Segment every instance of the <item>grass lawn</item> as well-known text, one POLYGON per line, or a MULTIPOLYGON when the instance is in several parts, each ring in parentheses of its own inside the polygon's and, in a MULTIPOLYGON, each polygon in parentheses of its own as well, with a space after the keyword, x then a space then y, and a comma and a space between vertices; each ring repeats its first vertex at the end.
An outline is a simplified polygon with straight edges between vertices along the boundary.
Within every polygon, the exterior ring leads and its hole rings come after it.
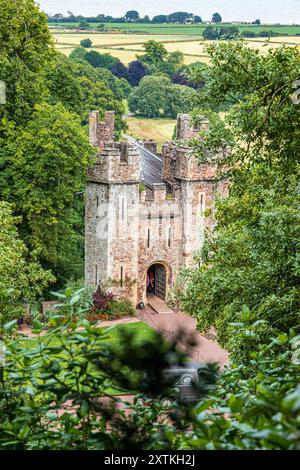
MULTIPOLYGON (((118 325, 111 329, 103 339, 103 342, 111 345, 117 349, 120 342, 120 335, 124 330, 134 334, 132 343, 138 345, 156 338, 158 334, 144 322, 138 322, 136 323, 124 324, 118 325)), ((22 346, 31 349, 38 348, 40 344, 52 347, 57 347, 62 346, 62 350, 60 354, 55 353, 55 358, 60 357, 63 361, 65 355, 62 343, 60 339, 46 335, 34 338, 24 338, 20 339, 22 346)), ((110 395, 123 395, 132 394, 133 392, 110 387, 108 387, 105 392, 110 395)), ((106 328, 103 328, 104 331, 110 327, 106 328)), ((163 338, 160 339, 164 342, 163 338)))
MULTIPOLYGON (((130 332, 135 334, 135 340, 137 343, 149 340, 157 335, 155 331, 143 322, 139 322, 135 323, 132 323, 117 325, 111 330, 105 338, 105 342, 117 345, 119 340, 120 332, 125 329, 130 332)), ((52 346, 56 346, 60 344, 59 338, 50 337, 52 338, 50 339, 46 336, 43 336, 32 338, 21 339, 22 343, 24 342, 29 347, 37 347, 40 341, 42 343, 47 343, 52 346)), ((104 331, 111 327, 102 328, 103 332, 104 331)))
POLYGON ((159 145, 159 151, 163 143, 167 141, 172 139, 174 128, 176 124, 176 120, 169 119, 155 118, 152 119, 136 117, 128 117, 126 120, 128 125, 128 129, 127 134, 135 138, 140 139, 152 139, 156 141, 159 145))

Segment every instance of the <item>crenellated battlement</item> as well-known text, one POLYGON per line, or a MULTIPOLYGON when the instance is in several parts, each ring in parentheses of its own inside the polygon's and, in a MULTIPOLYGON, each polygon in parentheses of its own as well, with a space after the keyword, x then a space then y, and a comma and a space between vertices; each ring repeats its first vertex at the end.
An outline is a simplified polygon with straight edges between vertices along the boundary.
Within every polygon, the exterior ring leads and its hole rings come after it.
POLYGON ((136 142, 138 143, 138 144, 147 150, 156 155, 158 154, 157 146, 158 148, 158 146, 157 142, 152 139, 145 139, 141 141, 136 142))
POLYGON ((89 168, 88 173, 88 181, 92 182, 107 183, 113 182, 114 183, 128 183, 133 182, 138 183, 140 180, 140 154, 135 144, 127 142, 108 142, 99 152, 96 157, 96 160, 92 167, 89 168))
POLYGON ((197 124, 194 124, 191 116, 187 114, 180 114, 177 116, 176 133, 176 140, 188 140, 198 136, 201 130, 208 130, 209 122, 204 116, 197 124))
POLYGON ((185 114, 181 114, 177 116, 176 141, 170 141, 163 145, 162 151, 163 159, 163 166, 162 179, 168 184, 172 185, 176 182, 187 180, 192 181, 206 181, 218 179, 217 170, 217 164, 212 161, 202 164, 199 161, 192 153, 187 141, 193 138, 199 138, 199 132, 202 130, 208 130, 209 124, 208 120, 204 117, 200 118, 197 125, 194 124, 190 115, 185 114))
POLYGON ((162 149, 163 161, 163 172, 162 176, 163 180, 169 183, 174 184, 176 180, 187 180, 192 181, 213 180, 218 179, 217 170, 217 164, 213 162, 209 162, 204 164, 199 163, 198 159, 191 153, 191 149, 189 147, 182 145, 178 145, 172 141, 165 144, 162 149))
POLYGON ((89 137, 90 143, 96 147, 103 148, 105 147, 106 143, 114 141, 115 137, 115 115, 114 111, 105 111, 105 120, 100 122, 99 115, 99 111, 92 111, 89 116, 89 137))
POLYGON ((164 202, 167 206, 172 201, 180 204, 180 186, 175 184, 172 188, 172 193, 168 189, 168 185, 164 183, 157 184, 157 183, 150 186, 146 186, 144 190, 140 192, 140 204, 146 204, 150 202, 159 204, 163 206, 164 202))

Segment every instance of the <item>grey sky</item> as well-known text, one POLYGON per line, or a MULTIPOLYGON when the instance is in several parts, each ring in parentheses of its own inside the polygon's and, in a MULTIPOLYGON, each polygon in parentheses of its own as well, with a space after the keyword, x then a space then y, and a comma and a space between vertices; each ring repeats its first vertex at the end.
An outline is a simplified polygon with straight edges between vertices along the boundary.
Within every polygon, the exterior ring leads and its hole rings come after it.
POLYGON ((187 11, 200 15, 204 19, 211 19, 212 14, 217 11, 223 16, 224 21, 252 21, 259 17, 265 23, 300 24, 300 0, 187 0, 168 0, 164 2, 160 0, 112 0, 108 1, 98 0, 38 0, 43 10, 50 14, 59 13, 65 14, 68 10, 76 14, 81 14, 87 16, 96 15, 102 13, 114 16, 122 16, 128 10, 134 9, 139 11, 141 15, 147 14, 151 17, 157 14, 164 14, 176 11, 187 11))

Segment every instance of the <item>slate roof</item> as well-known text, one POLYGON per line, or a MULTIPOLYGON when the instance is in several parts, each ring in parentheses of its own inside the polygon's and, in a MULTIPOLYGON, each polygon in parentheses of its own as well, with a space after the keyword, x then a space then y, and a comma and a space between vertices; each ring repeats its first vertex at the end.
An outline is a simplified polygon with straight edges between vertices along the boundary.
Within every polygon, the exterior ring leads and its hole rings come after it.
POLYGON ((154 185, 152 184, 162 183, 162 159, 144 148, 137 143, 137 147, 139 148, 141 156, 141 180, 146 184, 154 185))

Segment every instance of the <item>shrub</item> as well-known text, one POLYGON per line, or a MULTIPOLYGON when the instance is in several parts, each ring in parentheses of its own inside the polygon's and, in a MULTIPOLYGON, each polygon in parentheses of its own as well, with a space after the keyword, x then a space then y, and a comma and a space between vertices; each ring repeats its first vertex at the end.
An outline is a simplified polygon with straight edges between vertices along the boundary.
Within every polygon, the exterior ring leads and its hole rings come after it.
POLYGON ((93 296, 93 305, 86 317, 90 322, 102 320, 112 320, 125 317, 132 316, 135 314, 135 310, 130 302, 126 300, 119 300, 115 299, 113 293, 104 293, 99 285, 96 291, 93 296))
POLYGON ((91 28, 90 24, 85 21, 83 21, 79 23, 78 28, 81 29, 89 29, 91 28))
POLYGON ((256 37, 256 33, 253 31, 248 30, 244 30, 241 34, 243 37, 248 38, 252 38, 256 37))
POLYGON ((93 306, 91 310, 92 313, 108 313, 110 309, 109 302, 113 301, 115 299, 114 298, 113 294, 109 293, 107 293, 107 294, 103 292, 100 286, 99 285, 96 291, 93 296, 93 306))
POLYGON ((85 48, 89 48, 91 47, 93 43, 92 42, 89 38, 85 39, 84 39, 80 41, 80 45, 85 48))
POLYGON ((109 302, 110 311, 109 315, 109 319, 116 319, 125 317, 129 316, 133 316, 135 315, 135 311, 130 301, 126 300, 120 300, 122 301, 116 300, 114 300, 109 302))

